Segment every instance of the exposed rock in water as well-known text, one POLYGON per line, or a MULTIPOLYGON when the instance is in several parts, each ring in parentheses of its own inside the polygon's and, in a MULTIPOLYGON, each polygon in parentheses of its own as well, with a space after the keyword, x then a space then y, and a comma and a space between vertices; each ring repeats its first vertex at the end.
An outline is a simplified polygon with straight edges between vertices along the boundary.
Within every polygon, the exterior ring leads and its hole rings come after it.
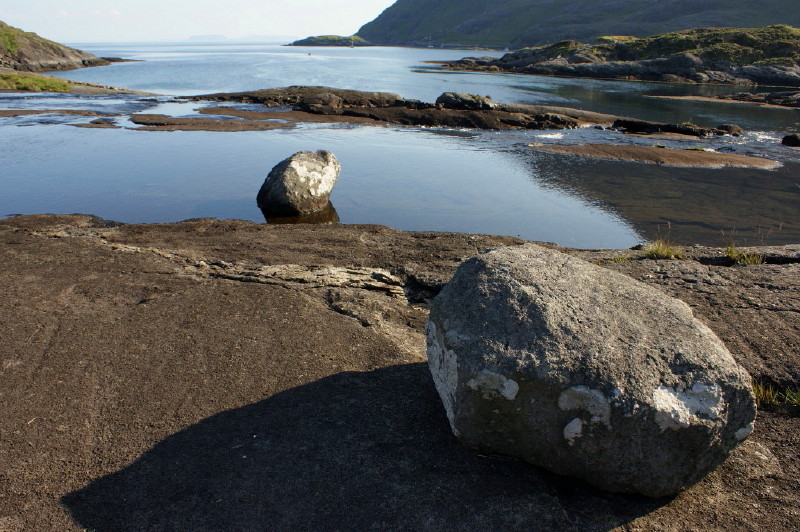
POLYGON ((469 110, 488 110, 495 109, 499 106, 490 97, 471 94, 451 92, 445 92, 436 99, 436 105, 446 109, 469 110))
POLYGON ((275 166, 267 177, 258 194, 257 201, 259 207, 267 218, 308 215, 322 210, 330 206, 329 197, 341 171, 341 165, 333 154, 327 151, 308 152, 304 151, 295 154, 275 166))
POLYGON ((159 114, 136 113, 130 116, 131 122, 140 126, 139 130, 162 131, 242 131, 284 129, 294 128, 293 124, 271 120, 257 121, 206 118, 200 117, 175 117, 159 114))
POLYGON ((800 107, 800 92, 796 91, 782 91, 778 92, 750 93, 744 92, 729 96, 717 96, 718 99, 738 101, 750 103, 759 103, 778 106, 795 108, 800 107))
POLYGON ((402 99, 398 94, 382 92, 370 92, 314 86, 290 86, 290 87, 266 89, 251 91, 231 93, 219 93, 196 96, 187 99, 195 100, 230 101, 249 103, 258 103, 269 107, 305 104, 327 104, 334 97, 339 98, 341 106, 374 107, 382 107, 394 105, 402 99))
POLYGON ((741 127, 731 124, 722 125, 716 128, 708 128, 702 127, 692 124, 670 124, 628 119, 619 119, 614 122, 612 128, 622 130, 627 133, 642 134, 649 134, 670 133, 690 136, 705 137, 717 135, 724 135, 728 134, 736 136, 740 136, 744 131, 741 127))
POLYGON ((792 147, 800 147, 800 135, 796 134, 786 135, 782 140, 782 144, 792 147))
POLYGON ((744 130, 742 127, 735 124, 721 124, 716 127, 716 134, 726 134, 737 137, 744 135, 744 130))
POLYGON ((514 456, 561 474, 577 477, 609 491, 640 493, 652 497, 671 496, 697 482, 716 467, 752 432, 756 411, 749 375, 734 359, 713 331, 696 319, 688 305, 629 278, 540 246, 530 245, 487 252, 462 264, 432 305, 427 330, 429 365, 454 433, 467 447, 514 456))
MULTIPOLYGON (((562 107, 507 104, 492 101, 490 97, 479 97, 455 93, 446 93, 439 97, 436 104, 403 98, 397 94, 353 91, 323 87, 293 87, 234 93, 222 93, 190 97, 195 100, 233 101, 262 104, 268 107, 292 106, 294 111, 316 116, 315 121, 320 121, 319 116, 331 117, 327 121, 337 122, 382 123, 416 126, 492 129, 502 130, 513 129, 558 129, 575 128, 585 124, 600 124, 609 125, 619 117, 562 107)), ((266 118, 267 114, 230 110, 231 114, 241 117, 266 118)), ((213 114, 225 114, 224 110, 215 109, 213 114)), ((285 114, 274 114, 286 118, 285 114)), ((299 118, 296 113, 291 119, 299 118)))

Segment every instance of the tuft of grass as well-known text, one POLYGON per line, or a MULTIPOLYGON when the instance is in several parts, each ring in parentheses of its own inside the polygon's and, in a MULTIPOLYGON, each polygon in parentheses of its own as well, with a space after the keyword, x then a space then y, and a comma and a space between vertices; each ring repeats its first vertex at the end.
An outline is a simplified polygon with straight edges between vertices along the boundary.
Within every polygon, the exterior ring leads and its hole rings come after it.
POLYGON ((767 407, 777 407, 785 405, 788 406, 800 407, 800 388, 779 390, 770 384, 766 384, 753 380, 752 386, 758 408, 767 407))
POLYGON ((800 389, 796 389, 792 390, 788 389, 780 393, 781 400, 785 403, 794 406, 800 407, 800 389))
POLYGON ((0 74, 0 89, 39 92, 69 92, 70 88, 68 83, 60 79, 47 76, 32 74, 22 74, 14 73, 12 74, 0 74))
POLYGON ((775 406, 781 403, 780 394, 771 384, 764 384, 753 380, 752 385, 757 407, 761 408, 765 406, 775 406))
POLYGON ((681 249, 665 240, 659 239, 645 246, 644 251, 644 257, 648 259, 657 260, 664 259, 669 260, 682 259, 685 257, 681 249))
POLYGON ((764 264, 765 260, 762 255, 754 253, 748 253, 738 249, 734 243, 730 243, 726 248, 725 253, 728 258, 736 265, 753 265, 764 264))

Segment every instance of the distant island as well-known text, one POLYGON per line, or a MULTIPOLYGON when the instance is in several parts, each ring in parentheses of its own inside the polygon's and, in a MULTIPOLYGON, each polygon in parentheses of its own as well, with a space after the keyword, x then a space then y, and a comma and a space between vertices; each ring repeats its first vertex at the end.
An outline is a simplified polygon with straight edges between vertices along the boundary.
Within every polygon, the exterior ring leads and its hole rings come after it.
POLYGON ((601 36, 597 43, 591 44, 570 40, 542 46, 526 48, 507 54, 500 58, 465 58, 458 61, 440 62, 442 69, 478 71, 525 73, 529 74, 669 82, 800 86, 800 30, 786 25, 777 25, 760 28, 708 28, 694 29, 641 38, 630 36, 601 36))
POLYGON ((318 36, 314 36, 292 42, 290 46, 327 46, 352 47, 373 46, 373 44, 359 36, 355 35, 351 36, 325 35, 318 36))
POLYGON ((733 27, 784 24, 800 27, 800 10, 795 3, 784 0, 702 0, 662 0, 655 2, 636 0, 608 0, 601 2, 594 0, 472 0, 468 2, 453 0, 398 0, 374 20, 364 25, 355 35, 377 45, 426 46, 481 46, 514 49, 566 40, 592 41, 601 35, 631 35, 639 37, 699 27, 733 27))

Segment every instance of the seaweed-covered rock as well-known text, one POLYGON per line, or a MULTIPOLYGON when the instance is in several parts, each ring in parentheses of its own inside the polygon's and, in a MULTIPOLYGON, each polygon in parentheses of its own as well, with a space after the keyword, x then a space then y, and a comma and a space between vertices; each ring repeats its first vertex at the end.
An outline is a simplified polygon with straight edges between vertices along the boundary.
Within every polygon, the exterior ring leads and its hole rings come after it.
POLYGON ((729 453, 752 432, 756 410, 748 373, 737 364, 715 333, 696 319, 687 305, 633 279, 532 244, 487 252, 462 264, 439 296, 433 302, 427 329, 429 366, 454 433, 469 447, 517 457, 560 474, 578 477, 603 489, 658 497, 672 495, 694 484, 723 462, 729 453))

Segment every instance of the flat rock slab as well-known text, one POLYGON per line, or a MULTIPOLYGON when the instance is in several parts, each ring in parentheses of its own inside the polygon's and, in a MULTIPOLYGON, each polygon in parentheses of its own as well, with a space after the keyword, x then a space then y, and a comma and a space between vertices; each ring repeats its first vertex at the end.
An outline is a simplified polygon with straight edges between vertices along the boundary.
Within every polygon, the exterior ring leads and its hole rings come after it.
MULTIPOLYGON (((800 506, 799 419, 764 412, 752 437, 719 469, 675 500, 654 501, 600 492, 516 461, 480 455, 462 447, 452 435, 423 359, 424 300, 439 290, 461 261, 485 249, 523 242, 514 238, 440 233, 406 233, 379 226, 272 226, 240 221, 203 219, 178 224, 116 225, 86 216, 27 216, 0 220, 0 326, 4 332, 0 359, 0 530, 294 530, 305 529, 450 530, 525 529, 584 530, 643 529, 687 531, 701 529, 793 530, 800 506)), ((684 261, 630 261, 606 265, 661 287, 689 302, 757 378, 780 366, 786 379, 797 370, 797 324, 797 263, 733 268, 699 263, 720 250, 698 250, 696 259, 684 261)), ((622 252, 577 252, 599 263, 622 252)))
POLYGON ((682 167, 711 168, 737 167, 742 168, 774 169, 781 165, 778 161, 763 158, 698 150, 683 150, 650 146, 619 145, 607 144, 588 144, 584 145, 540 145, 532 146, 535 150, 600 159, 630 161, 643 163, 682 167))
POLYGON ((178 118, 159 114, 133 114, 130 121, 142 127, 136 129, 154 131, 248 131, 282 129, 293 129, 294 124, 284 122, 276 120, 250 121, 252 120, 220 119, 197 117, 178 118))

